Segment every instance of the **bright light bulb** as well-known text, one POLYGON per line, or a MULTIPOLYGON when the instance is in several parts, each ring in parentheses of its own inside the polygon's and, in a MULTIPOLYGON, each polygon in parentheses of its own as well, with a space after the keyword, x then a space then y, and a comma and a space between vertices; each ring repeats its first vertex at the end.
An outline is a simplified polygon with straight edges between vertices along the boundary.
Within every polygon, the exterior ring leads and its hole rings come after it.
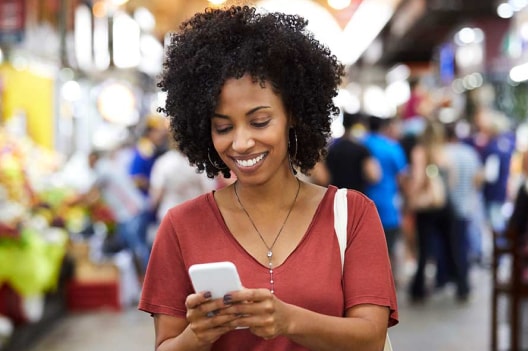
POLYGON ((120 6, 123 5, 129 1, 130 0, 111 0, 111 3, 116 6, 120 6))
POLYGON ((475 34, 473 30, 471 28, 465 27, 459 31, 457 35, 458 35, 459 40, 464 44, 469 44, 473 42, 475 38, 475 34))
POLYGON ((510 18, 512 17, 514 13, 513 9, 511 5, 507 3, 501 3, 497 8, 497 12, 498 16, 505 19, 510 18))
POLYGON ((512 81, 517 82, 522 82, 528 80, 529 74, 528 75, 529 69, 529 64, 526 63, 521 65, 513 67, 510 72, 509 76, 512 81))
POLYGON ((328 5, 334 9, 337 10, 341 10, 346 8, 351 4, 351 0, 328 0, 328 5))

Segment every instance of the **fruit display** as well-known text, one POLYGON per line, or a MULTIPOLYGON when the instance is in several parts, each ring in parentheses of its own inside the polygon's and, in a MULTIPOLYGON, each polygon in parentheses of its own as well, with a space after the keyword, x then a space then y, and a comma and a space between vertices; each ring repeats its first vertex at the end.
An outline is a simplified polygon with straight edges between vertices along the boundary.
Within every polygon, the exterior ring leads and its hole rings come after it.
POLYGON ((60 178, 63 167, 61 156, 40 147, 28 138, 15 137, 0 125, 0 301, 8 302, 0 305, 0 315, 11 320, 15 325, 39 321, 42 316, 46 294, 55 292, 59 287, 60 273, 66 256, 69 252, 73 238, 78 240, 91 231, 95 222, 105 227, 105 233, 112 233, 116 225, 112 214, 102 201, 89 204, 75 204, 70 200, 78 196, 79 189, 60 178))
POLYGON ((10 291, 18 297, 3 301, 19 301, 20 306, 11 306, 0 303, 0 314, 17 322, 25 321, 32 322, 40 318, 45 293, 54 291, 57 287, 61 266, 66 253, 69 236, 68 224, 73 228, 81 226, 80 222, 84 221, 87 211, 77 208, 65 209, 62 200, 68 196, 69 190, 54 188, 49 181, 60 166, 60 157, 52 152, 44 150, 27 138, 14 137, 4 128, 0 126, 0 291, 10 291))

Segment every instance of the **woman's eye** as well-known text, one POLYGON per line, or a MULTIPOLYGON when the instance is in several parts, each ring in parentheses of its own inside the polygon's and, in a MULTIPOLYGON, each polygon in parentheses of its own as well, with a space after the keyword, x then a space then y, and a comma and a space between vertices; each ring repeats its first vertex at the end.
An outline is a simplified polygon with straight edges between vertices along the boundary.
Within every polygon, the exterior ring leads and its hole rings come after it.
POLYGON ((267 121, 259 122, 253 122, 252 125, 258 128, 263 128, 267 126, 270 122, 270 120, 265 120, 267 121))
POLYGON ((228 133, 231 129, 231 127, 218 127, 214 129, 217 134, 224 134, 228 133))

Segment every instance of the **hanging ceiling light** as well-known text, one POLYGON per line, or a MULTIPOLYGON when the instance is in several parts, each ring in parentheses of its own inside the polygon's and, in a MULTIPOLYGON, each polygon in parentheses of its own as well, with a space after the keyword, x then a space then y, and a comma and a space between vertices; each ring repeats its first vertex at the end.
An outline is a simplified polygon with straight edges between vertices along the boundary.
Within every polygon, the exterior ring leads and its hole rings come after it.
POLYGON ((351 4, 351 0, 328 0, 328 5, 332 8, 336 10, 341 10, 346 8, 351 4))
POLYGON ((129 1, 130 0, 111 0, 112 5, 119 6, 123 5, 129 1))
POLYGON ((221 5, 227 1, 225 0, 207 0, 213 5, 217 5, 215 6, 221 5))

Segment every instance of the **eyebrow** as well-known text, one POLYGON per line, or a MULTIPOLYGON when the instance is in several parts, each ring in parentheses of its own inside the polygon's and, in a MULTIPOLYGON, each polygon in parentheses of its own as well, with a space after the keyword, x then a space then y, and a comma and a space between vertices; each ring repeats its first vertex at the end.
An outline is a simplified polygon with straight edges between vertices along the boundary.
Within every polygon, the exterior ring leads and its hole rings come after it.
MULTIPOLYGON (((264 109, 271 108, 271 106, 264 105, 262 106, 258 106, 253 108, 244 114, 247 116, 249 116, 259 110, 264 109)), ((223 118, 226 119, 230 118, 228 117, 230 116, 217 113, 215 113, 214 112, 213 117, 223 118)))

